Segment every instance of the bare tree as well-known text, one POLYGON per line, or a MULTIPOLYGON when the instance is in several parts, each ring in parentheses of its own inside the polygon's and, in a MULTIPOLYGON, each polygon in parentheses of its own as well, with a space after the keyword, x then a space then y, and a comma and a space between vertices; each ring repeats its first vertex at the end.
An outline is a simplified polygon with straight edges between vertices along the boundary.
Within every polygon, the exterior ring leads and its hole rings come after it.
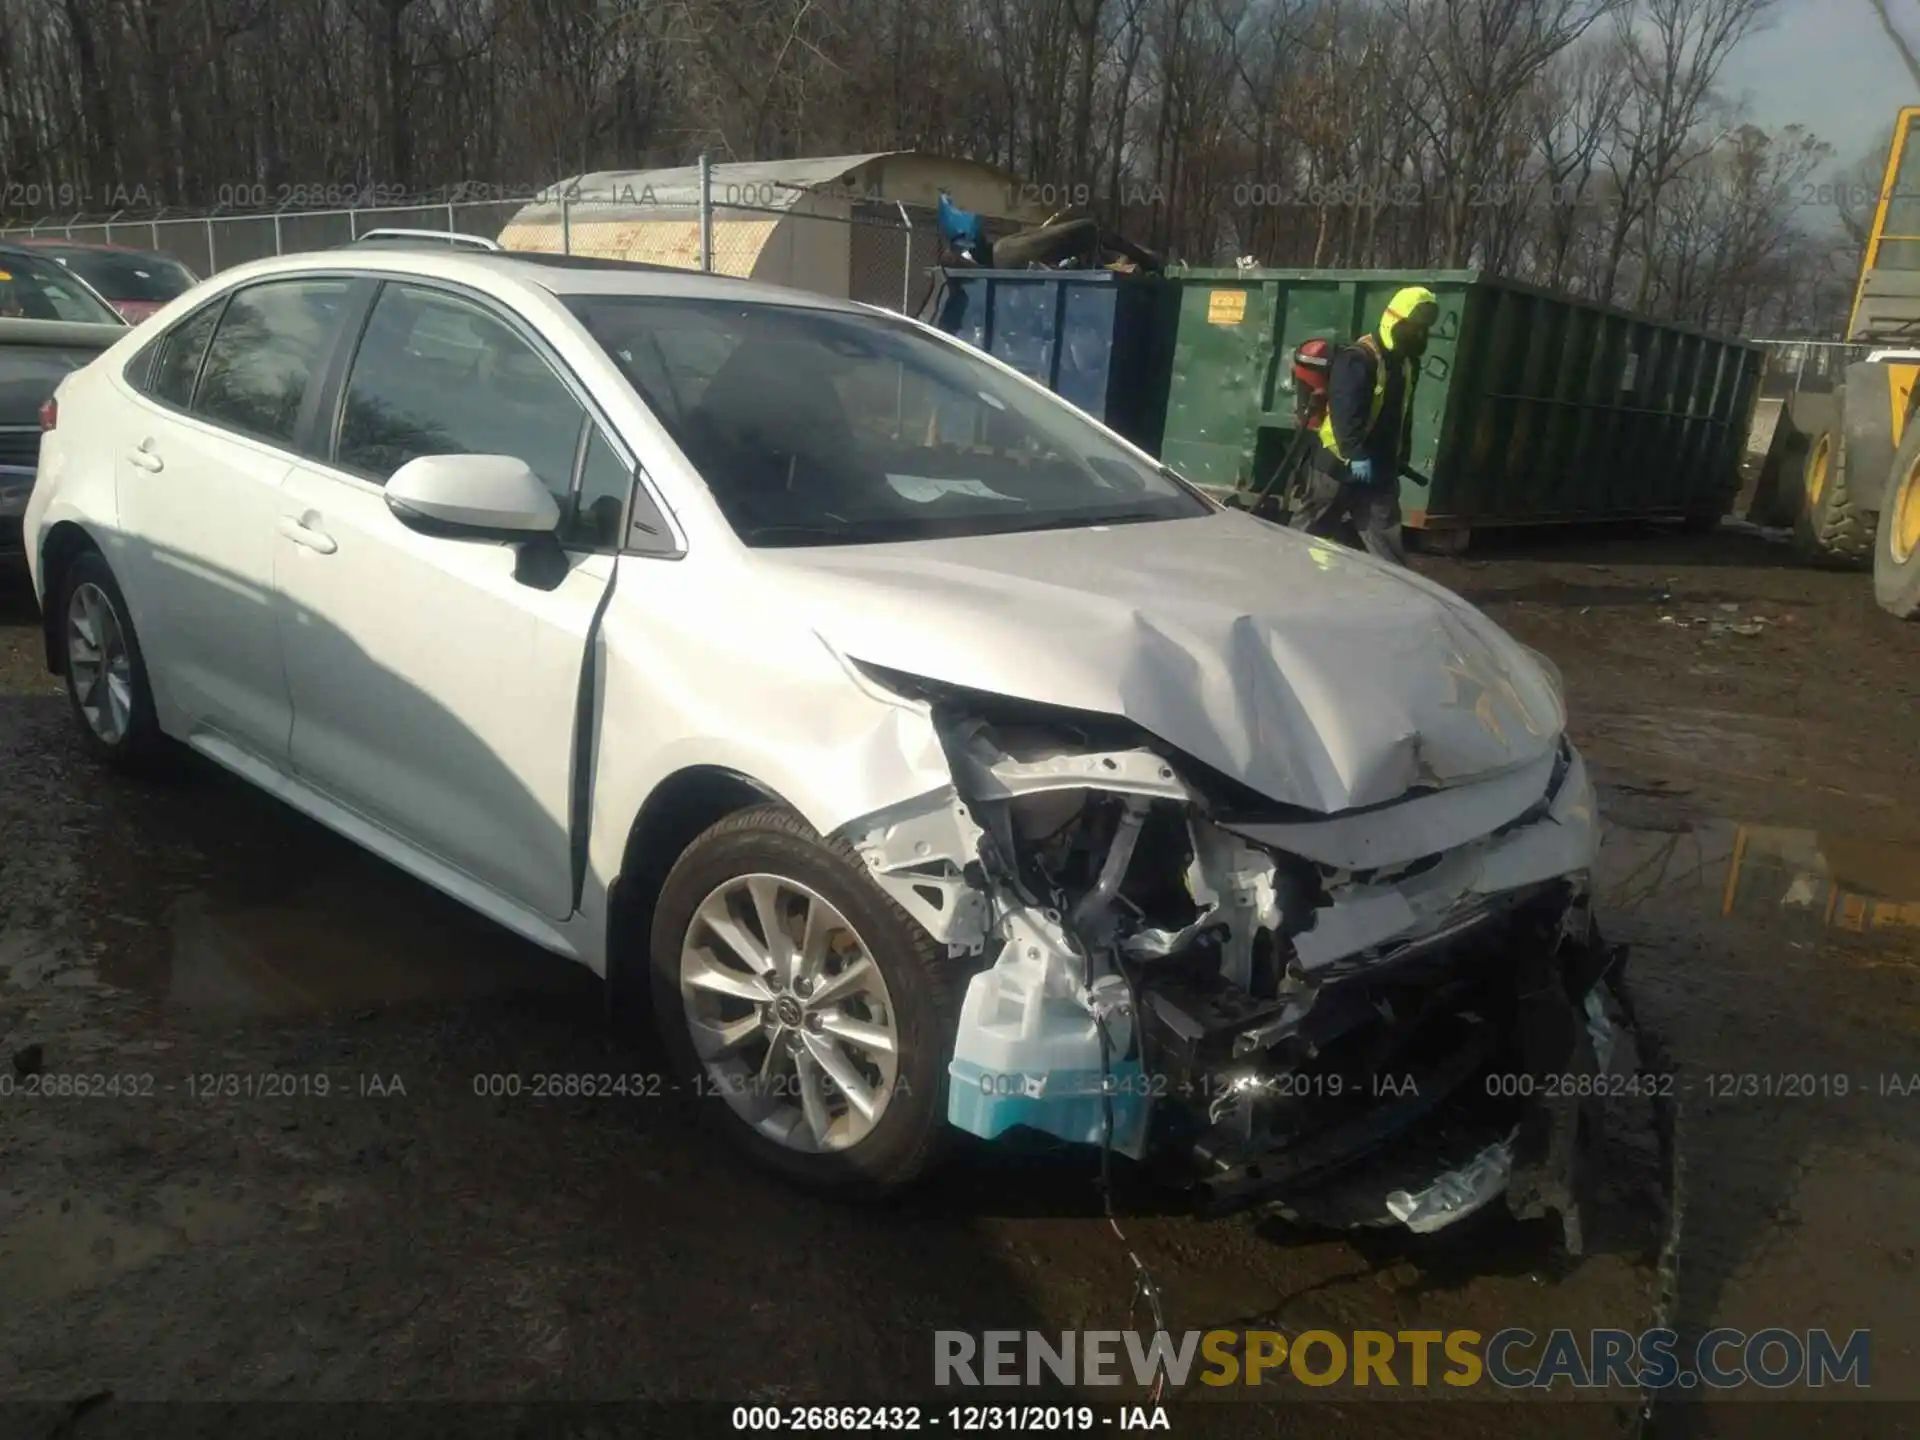
MULTIPOLYGON (((1773 0, 486 0, 0 0, 0 220, 171 207, 319 205, 372 181, 442 198, 598 170, 684 163, 704 149, 735 160, 906 147, 999 163, 1062 208, 1083 203, 1174 256, 1205 264, 1247 254, 1269 264, 1424 268, 1474 264, 1601 299, 1617 296, 1726 323, 1819 324, 1855 256, 1814 231, 1805 208, 1777 209, 1780 181, 1810 154, 1805 137, 1745 130, 1713 93, 1724 60, 1765 15, 1773 0)), ((1844 205, 1878 184, 1877 161, 1842 187, 1844 205)), ((1855 203, 1841 215, 1857 247, 1872 210, 1855 203)))
POLYGON ((1403 28, 1403 42, 1397 49, 1419 82, 1404 103, 1426 133, 1439 190, 1443 263, 1458 267, 1469 260, 1477 209, 1495 197, 1508 137, 1536 77, 1604 15, 1619 9, 1619 0, 1386 0, 1387 8, 1403 28))
POLYGON ((1899 54, 1916 84, 1920 86, 1920 60, 1916 59, 1914 51, 1895 25, 1885 0, 1869 0, 1884 31, 1899 54))
POLYGON ((1581 230, 1597 218, 1596 174, 1601 150, 1612 129, 1628 83, 1616 44, 1584 44, 1561 58, 1541 76, 1529 99, 1530 119, 1542 163, 1537 192, 1543 221, 1541 243, 1544 283, 1557 289, 1566 283, 1575 242, 1581 230))
MULTIPOLYGON (((1717 142, 1700 134, 1720 71, 1729 55, 1768 13, 1774 0, 1641 0, 1636 9, 1620 11, 1616 28, 1618 52, 1630 85, 1616 140, 1607 159, 1615 201, 1606 265, 1599 288, 1602 298, 1613 299, 1629 235, 1640 226, 1644 246, 1660 204, 1677 177, 1717 142)), ((1648 270, 1643 266, 1637 302, 1644 303, 1648 270)))

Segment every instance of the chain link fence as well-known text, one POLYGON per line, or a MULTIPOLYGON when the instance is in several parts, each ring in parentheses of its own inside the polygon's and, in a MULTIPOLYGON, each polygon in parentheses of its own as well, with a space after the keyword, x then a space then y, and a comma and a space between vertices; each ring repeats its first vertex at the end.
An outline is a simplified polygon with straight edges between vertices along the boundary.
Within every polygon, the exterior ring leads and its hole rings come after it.
POLYGON ((175 257, 203 277, 260 258, 336 248, 375 228, 443 229, 492 239, 530 197, 492 201, 235 214, 210 213, 133 219, 92 216, 54 218, 0 228, 0 240, 60 238, 152 250, 175 257))
MULTIPOLYGON (((447 231, 500 240, 506 248, 622 259, 759 280, 918 315, 932 297, 942 247, 934 207, 800 190, 787 205, 755 205, 714 201, 679 208, 637 203, 631 192, 611 197, 553 191, 484 201, 226 214, 211 213, 134 218, 75 215, 0 228, 0 239, 60 238, 159 251, 180 260, 203 278, 256 259, 343 247, 375 228, 447 231), (515 223, 531 204, 539 213, 515 223)), ((983 234, 990 241, 1019 229, 1018 223, 983 217, 983 234)))
POLYGON ((1800 340, 1758 340, 1766 352, 1766 365, 1761 392, 1762 398, 1778 398, 1801 391, 1829 392, 1842 382, 1847 365, 1865 359, 1875 347, 1862 344, 1800 340))

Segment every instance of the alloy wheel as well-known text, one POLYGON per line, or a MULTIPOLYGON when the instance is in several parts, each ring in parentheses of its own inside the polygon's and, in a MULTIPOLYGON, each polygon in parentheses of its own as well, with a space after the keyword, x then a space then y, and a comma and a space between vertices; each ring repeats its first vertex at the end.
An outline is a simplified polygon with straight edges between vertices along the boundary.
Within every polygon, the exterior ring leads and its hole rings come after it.
POLYGON ((865 943, 845 916, 819 893, 793 879, 762 873, 735 877, 714 888, 698 907, 681 946, 680 987, 690 1037, 705 1074, 704 1089, 725 1099, 736 1115, 769 1140, 795 1151, 841 1151, 866 1139, 885 1112, 895 1088, 900 1046, 897 1021, 884 976, 865 943))
POLYGON ((69 679, 83 719, 98 739, 106 745, 116 745, 128 732, 132 720, 133 688, 132 662, 122 624, 110 598, 100 586, 89 581, 74 588, 68 607, 66 640, 69 679))

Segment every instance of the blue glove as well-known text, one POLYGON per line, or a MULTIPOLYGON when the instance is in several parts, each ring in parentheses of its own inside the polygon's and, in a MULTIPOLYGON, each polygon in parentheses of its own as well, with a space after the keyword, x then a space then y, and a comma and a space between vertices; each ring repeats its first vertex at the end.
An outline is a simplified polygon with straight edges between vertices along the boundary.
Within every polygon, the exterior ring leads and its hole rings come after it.
POLYGON ((981 218, 976 214, 962 209, 953 203, 947 192, 941 191, 938 196, 937 223, 942 238, 957 252, 969 255, 982 241, 981 218))
POLYGON ((1360 485, 1370 485, 1373 479, 1372 462, 1366 458, 1357 458, 1349 464, 1349 474, 1351 482, 1360 485))

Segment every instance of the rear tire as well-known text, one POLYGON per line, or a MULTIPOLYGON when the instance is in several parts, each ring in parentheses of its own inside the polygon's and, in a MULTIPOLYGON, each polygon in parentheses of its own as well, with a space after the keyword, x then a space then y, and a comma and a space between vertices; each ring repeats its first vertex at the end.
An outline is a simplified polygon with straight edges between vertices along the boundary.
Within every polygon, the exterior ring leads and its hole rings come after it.
POLYGON ((1802 558, 1815 563, 1845 568, 1865 568, 1873 556, 1874 516, 1859 504, 1848 468, 1842 435, 1836 428, 1813 437, 1802 471, 1804 499, 1795 522, 1795 549, 1802 558))
POLYGON ((123 592, 103 555, 89 548, 74 556, 61 576, 55 601, 54 622, 62 627, 63 668, 70 704, 84 744, 97 758, 122 772, 148 774, 158 767, 165 751, 143 655, 123 592))
POLYGON ((1920 619, 1920 422, 1910 420, 1888 477, 1879 515, 1878 534, 1873 547, 1873 578, 1876 600, 1882 609, 1902 620, 1920 619))
POLYGON ((658 899, 650 946, 654 1009, 658 1031, 678 1077, 750 1160, 805 1188, 855 1199, 878 1199, 909 1187, 937 1166, 953 1137, 947 1122, 947 1073, 968 973, 874 882, 850 845, 824 839, 784 806, 767 805, 731 814, 701 834, 676 861, 658 899), (872 1115, 858 1115, 851 1092, 837 1077, 854 1081, 872 1115), (764 917, 771 912, 783 937, 770 946, 764 917), (805 948, 814 962, 780 964, 805 948), (816 947, 795 943, 817 933, 816 947))

